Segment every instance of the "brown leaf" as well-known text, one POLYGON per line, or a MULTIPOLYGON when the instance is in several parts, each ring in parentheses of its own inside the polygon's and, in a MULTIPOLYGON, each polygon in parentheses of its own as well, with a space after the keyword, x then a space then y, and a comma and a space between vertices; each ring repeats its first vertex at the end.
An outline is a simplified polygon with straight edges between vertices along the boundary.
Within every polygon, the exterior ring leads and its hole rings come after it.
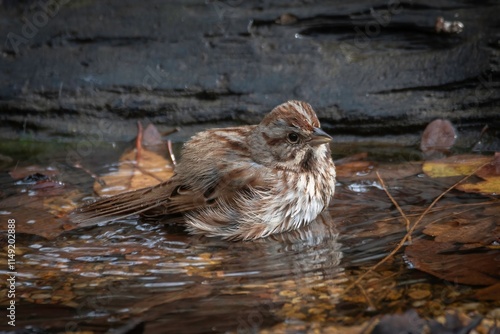
MULTIPOLYGON (((412 163, 395 164, 391 164, 381 165, 377 170, 383 180, 387 181, 392 180, 397 180, 409 177, 421 173, 422 166, 420 162, 410 162, 412 163)), ((369 175, 373 178, 377 179, 376 175, 374 172, 369 175)))
POLYGON ((355 162, 349 162, 336 167, 337 175, 338 179, 352 180, 356 182, 367 180, 371 180, 375 181, 379 179, 376 175, 376 170, 384 180, 397 180, 415 175, 421 172, 421 163, 417 162, 400 164, 380 164, 370 161, 359 161, 355 162))
POLYGON ((158 145, 163 147, 164 149, 165 147, 165 143, 162 139, 162 135, 161 134, 158 130, 153 124, 150 124, 144 129, 142 139, 142 145, 145 146, 154 146, 158 145))
POLYGON ((460 218, 442 222, 437 222, 426 226, 423 232, 424 233, 430 236, 434 236, 436 242, 467 243, 481 243, 485 245, 489 245, 500 236, 495 235, 496 229, 496 221, 493 216, 480 220, 476 220, 460 218))
MULTIPOLYGON (((64 221, 43 210, 39 210, 32 208, 24 207, 10 211, 9 217, 15 219, 16 233, 23 233, 40 236, 49 239, 55 238, 68 229, 64 221)), ((7 224, 4 224, 0 229, 7 228, 7 224)), ((3 230, 4 233, 7 230, 3 230)))
POLYGON ((491 286, 477 290, 473 296, 479 300, 489 300, 500 301, 500 283, 498 283, 491 286))
POLYGON ((58 175, 59 171, 55 168, 51 167, 44 167, 36 165, 30 165, 32 166, 20 167, 16 166, 14 169, 9 172, 10 176, 15 180, 23 179, 32 175, 38 175, 47 177, 52 177, 58 175))
POLYGON ((372 171, 374 167, 374 163, 369 161, 352 161, 339 165, 337 165, 336 168, 337 177, 344 178, 348 178, 368 174, 372 171))
POLYGON ((491 285, 500 282, 500 261, 498 261, 500 254, 500 250, 489 250, 482 248, 465 252, 459 252, 453 243, 442 243, 430 240, 418 239, 406 248, 405 255, 415 268, 440 278, 460 284, 479 285, 491 285))
POLYGON ((487 165, 482 168, 478 171, 477 171, 476 175, 484 179, 487 179, 500 177, 500 152, 496 152, 490 164, 487 165))
POLYGON ((101 196, 108 196, 136 189, 152 186, 169 179, 173 174, 173 167, 171 162, 165 158, 167 153, 166 144, 162 141, 162 137, 154 125, 149 124, 144 131, 140 125, 137 140, 137 147, 133 150, 124 153, 121 157, 118 171, 104 175, 99 181, 94 183, 94 191, 101 196))
MULTIPOLYGON (((75 202, 72 200, 81 196, 79 192, 73 189, 69 189, 62 183, 49 180, 44 180, 31 185, 19 189, 20 193, 14 194, 7 197, 0 201, 0 210, 8 212, 8 216, 16 220, 16 232, 37 235, 49 239, 53 239, 65 231, 76 227, 58 218, 63 216, 68 212, 75 208, 75 202)), ((7 227, 6 225, 0 229, 7 227)))
POLYGON ((455 142, 457 135, 455 130, 453 126, 450 121, 442 119, 436 119, 427 125, 422 135, 420 148, 423 152, 428 154, 436 152, 444 152, 448 150, 452 147, 455 142))

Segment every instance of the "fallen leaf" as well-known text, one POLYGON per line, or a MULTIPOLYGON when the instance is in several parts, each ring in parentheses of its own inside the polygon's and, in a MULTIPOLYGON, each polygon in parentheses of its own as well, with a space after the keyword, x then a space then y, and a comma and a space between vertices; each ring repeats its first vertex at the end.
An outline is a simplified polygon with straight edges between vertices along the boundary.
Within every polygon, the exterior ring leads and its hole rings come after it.
POLYGON ((167 155, 166 144, 162 142, 162 137, 154 125, 149 124, 143 132, 141 125, 139 129, 136 148, 125 153, 121 156, 118 170, 105 175, 94 183, 94 191, 101 196, 109 196, 136 189, 152 186, 169 179, 173 174, 173 167, 171 162, 164 157, 167 155))
MULTIPOLYGON (((40 236, 47 239, 54 239, 62 233, 68 230, 68 228, 63 220, 57 218, 51 214, 45 211, 24 207, 17 210, 10 211, 9 218, 15 219, 16 233, 22 233, 40 236)), ((5 224, 0 227, 0 231, 6 232, 7 224, 5 224)))
POLYGON ((466 192, 474 193, 489 194, 495 195, 500 193, 500 154, 496 153, 494 158, 476 155, 459 155, 443 159, 425 162, 423 166, 423 170, 425 174, 433 178, 443 177, 464 176, 469 175, 473 173, 484 180, 476 183, 463 183, 458 185, 456 189, 466 192), (483 164, 487 165, 480 169, 476 170, 483 164), (486 163, 491 162, 490 164, 486 163))
POLYGON ((476 175, 484 179, 488 179, 498 177, 500 177, 500 152, 496 152, 490 164, 487 165, 482 168, 478 171, 477 171, 476 175))
POLYGON ((77 208, 77 204, 74 199, 81 197, 81 192, 75 189, 71 190, 65 189, 65 192, 60 195, 62 196, 48 196, 43 199, 43 206, 46 211, 52 214, 56 217, 60 217, 64 216, 69 212, 77 208))
POLYGON ((118 171, 104 175, 100 180, 105 184, 103 185, 99 182, 94 182, 94 191, 101 196, 108 196, 132 190, 155 185, 170 178, 173 174, 173 168, 168 160, 154 152, 143 150, 139 161, 136 160, 136 151, 135 149, 121 156, 118 171))
POLYGON ((20 180, 26 178, 33 177, 29 180, 25 180, 28 182, 35 182, 40 180, 49 178, 55 176, 59 174, 59 172, 56 168, 52 167, 44 167, 36 165, 30 165, 32 166, 20 167, 17 166, 9 172, 10 176, 15 180, 20 180))
MULTIPOLYGON (((17 192, 5 198, 0 201, 0 211, 2 211, 10 217, 16 220, 16 233, 23 233, 40 236, 44 238, 51 239, 70 229, 76 227, 59 218, 63 216, 68 212, 75 208, 75 203, 73 200, 82 195, 76 190, 68 187, 63 183, 44 178, 34 183, 31 181, 14 188, 17 192)), ((0 227, 0 232, 3 228, 7 229, 7 225, 0 227)))
POLYGON ((453 243, 443 243, 430 240, 419 239, 415 241, 405 249, 405 255, 409 261, 415 268, 445 280, 461 284, 478 285, 492 285, 500 282, 500 261, 498 261, 500 254, 500 250, 489 250, 484 248, 472 249, 462 252, 461 253, 453 243))
MULTIPOLYGON (((381 178, 386 181, 391 180, 398 180, 419 174, 422 167, 421 162, 410 162, 412 163, 394 164, 390 164, 380 165, 377 170, 381 178)), ((371 173, 370 176, 375 179, 378 179, 375 173, 371 173)))
POLYGON ((476 175, 485 181, 474 183, 466 183, 458 185, 457 188, 458 189, 465 192, 469 192, 495 195, 500 193, 500 153, 497 152, 491 162, 491 163, 485 166, 476 172, 476 175))
POLYGON ((424 173, 431 178, 446 177, 463 176, 472 174, 476 169, 487 162, 491 161, 491 157, 476 155, 458 155, 442 159, 425 162, 422 167, 424 173))
POLYGON ((428 154, 432 154, 438 152, 445 152, 451 148, 455 142, 457 135, 455 130, 453 126, 450 121, 442 119, 436 119, 427 125, 422 135, 420 148, 424 153, 428 154))
MULTIPOLYGON (((144 130, 142 136, 142 145, 151 147, 152 146, 157 146, 155 145, 161 146, 160 150, 164 150, 166 154, 166 148, 165 143, 162 139, 162 135, 161 134, 156 127, 152 124, 148 124, 144 130)), ((161 152, 156 152, 159 153, 161 152)))
POLYGON ((437 222, 427 225, 422 232, 430 236, 434 236, 436 242, 467 243, 480 243, 486 245, 488 245, 499 238, 497 225, 495 217, 488 217, 481 220, 474 219, 458 218, 452 220, 441 222, 437 222))
POLYGON ((376 173, 377 171, 385 181, 391 180, 398 180, 419 174, 422 170, 421 163, 416 162, 409 164, 380 164, 370 161, 360 161, 356 162, 350 162, 336 167, 337 174, 337 178, 343 181, 351 181, 358 182, 368 180, 378 181, 376 173))
POLYGON ((344 178, 356 177, 356 176, 369 174, 374 168, 374 163, 369 161, 351 161, 353 162, 348 162, 340 165, 336 165, 336 169, 337 177, 344 178))
POLYGON ((475 298, 479 300, 487 300, 500 301, 500 283, 498 283, 491 286, 477 290, 474 295, 475 298))
POLYGON ((495 177, 497 178, 492 178, 485 181, 480 182, 476 183, 466 183, 458 185, 456 189, 466 192, 473 193, 489 194, 494 195, 500 194, 500 177, 495 177))

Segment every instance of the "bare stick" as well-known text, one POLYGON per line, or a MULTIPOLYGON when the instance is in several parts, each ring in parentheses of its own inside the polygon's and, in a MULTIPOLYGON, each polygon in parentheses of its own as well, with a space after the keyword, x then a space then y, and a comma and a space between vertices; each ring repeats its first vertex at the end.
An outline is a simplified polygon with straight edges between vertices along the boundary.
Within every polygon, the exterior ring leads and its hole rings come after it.
POLYGON ((392 257, 403 247, 406 242, 418 225, 429 211, 433 208, 438 201, 457 186, 472 176, 478 171, 487 165, 491 163, 491 161, 488 161, 477 168, 470 174, 464 177, 453 185, 451 186, 438 196, 427 208, 419 217, 413 225, 407 232, 401 240, 393 250, 386 256, 376 264, 370 268, 365 272, 358 277, 354 282, 347 286, 343 293, 345 293, 349 291, 358 284, 370 273, 386 262, 392 257))
MULTIPOLYGON (((381 177, 378 171, 376 171, 376 174, 379 181, 380 182, 383 189, 393 204, 394 204, 406 223, 406 231, 408 232, 410 228, 411 223, 409 219, 405 213, 403 211, 397 202, 394 198, 390 193, 387 188, 384 181, 381 177)), ((411 242, 411 235, 409 238, 411 242)))
POLYGON ((136 161, 138 165, 141 158, 142 152, 142 147, 143 129, 142 125, 138 120, 137 124, 138 128, 138 133, 136 139, 136 161))

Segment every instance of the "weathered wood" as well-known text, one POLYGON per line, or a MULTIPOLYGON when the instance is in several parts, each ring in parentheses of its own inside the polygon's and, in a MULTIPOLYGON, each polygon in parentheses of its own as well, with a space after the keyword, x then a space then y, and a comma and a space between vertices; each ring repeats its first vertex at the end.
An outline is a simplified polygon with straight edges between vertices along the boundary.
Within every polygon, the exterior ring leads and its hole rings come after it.
POLYGON ((184 129, 179 136, 184 137, 204 127, 256 122, 272 107, 288 99, 304 99, 314 106, 327 130, 340 135, 373 135, 417 133, 433 118, 444 117, 464 127, 488 125, 499 128, 500 73, 499 69, 500 39, 500 4, 493 2, 473 5, 460 1, 444 0, 403 2, 395 1, 320 1, 313 3, 283 1, 171 1, 157 0, 135 1, 58 0, 16 1, 2 1, 0 19, 4 41, 0 66, 0 138, 14 138, 29 136, 40 139, 87 136, 110 140, 129 139, 135 135, 136 120, 148 120, 165 128, 179 126, 184 129), (433 28, 438 16, 463 22, 465 31, 457 35, 437 34, 433 28))

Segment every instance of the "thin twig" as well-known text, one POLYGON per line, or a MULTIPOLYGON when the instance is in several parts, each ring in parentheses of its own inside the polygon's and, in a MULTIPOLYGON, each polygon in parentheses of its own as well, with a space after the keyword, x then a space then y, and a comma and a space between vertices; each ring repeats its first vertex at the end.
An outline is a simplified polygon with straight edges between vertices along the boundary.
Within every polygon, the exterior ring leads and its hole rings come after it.
POLYGON ((347 286, 343 293, 350 291, 354 287, 360 283, 365 277, 387 261, 397 253, 404 245, 410 236, 425 216, 435 205, 438 201, 457 186, 472 176, 478 171, 487 165, 491 163, 491 161, 488 161, 477 168, 470 174, 464 177, 460 180, 451 186, 438 196, 427 208, 420 216, 403 237, 397 245, 392 251, 376 264, 358 277, 354 282, 347 286))
MULTIPOLYGON (((387 188, 384 181, 381 177, 378 171, 376 171, 376 175, 383 189, 391 201, 396 207, 399 212, 405 221, 406 225, 406 231, 408 232, 410 228, 411 223, 407 216, 403 211, 397 202, 394 198, 390 193, 387 188)), ((410 235, 409 240, 411 243, 411 237, 410 235)))
POLYGON ((177 128, 167 130, 167 131, 161 133, 162 137, 166 137, 170 135, 179 131, 180 131, 180 128, 179 127, 175 127, 177 128))
POLYGON ((82 163, 78 162, 72 165, 74 166, 72 167, 80 169, 89 175, 98 183, 102 186, 106 185, 105 184, 105 181, 96 174, 82 165, 80 164, 82 163))
POLYGON ((375 306, 369 297, 368 293, 366 291, 361 285, 357 284, 356 287, 360 290, 364 297, 368 305, 374 310, 376 310, 376 308, 375 306))
POLYGON ((136 139, 136 160, 138 166, 140 161, 142 157, 142 145, 143 133, 143 129, 142 125, 138 120, 137 124, 138 128, 138 133, 136 139))

